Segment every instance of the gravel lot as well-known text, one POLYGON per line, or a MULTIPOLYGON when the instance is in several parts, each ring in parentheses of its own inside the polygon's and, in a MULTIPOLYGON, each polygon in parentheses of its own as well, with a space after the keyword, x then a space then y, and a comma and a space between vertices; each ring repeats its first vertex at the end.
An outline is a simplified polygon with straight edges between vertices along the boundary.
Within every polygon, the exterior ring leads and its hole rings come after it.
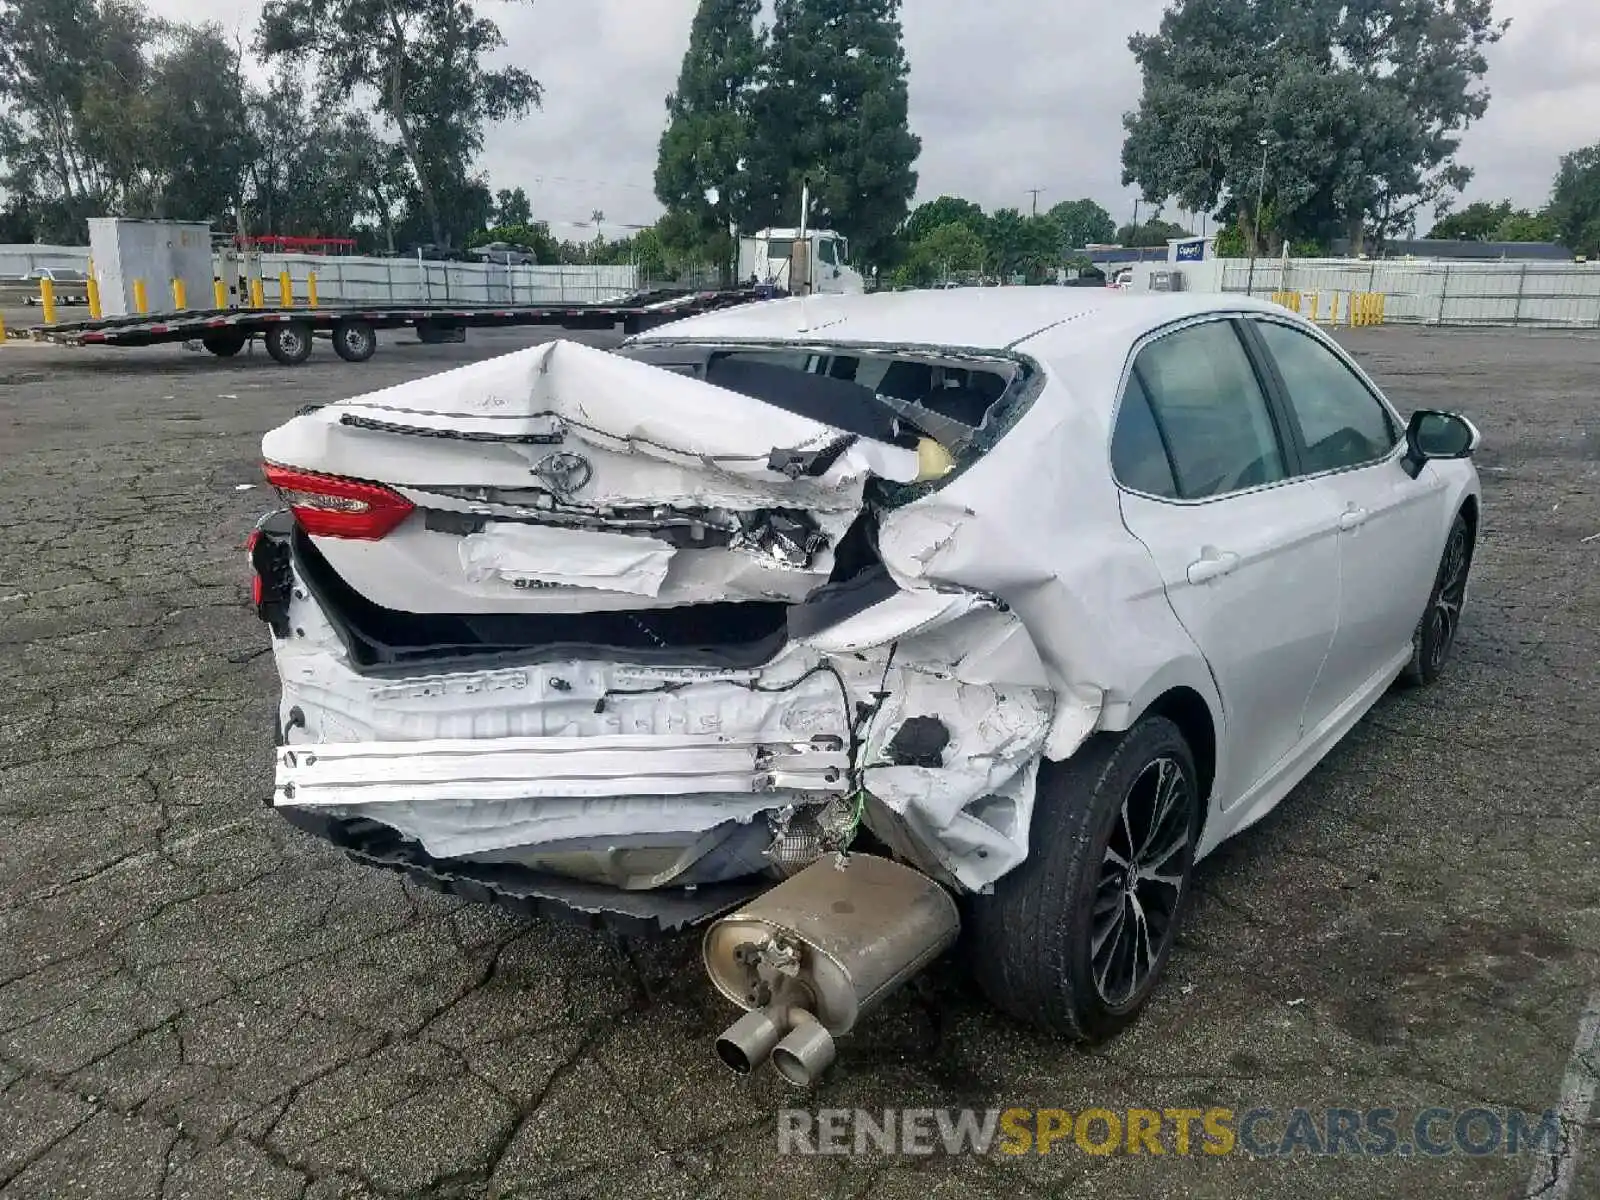
MULTIPOLYGON (((710 1041, 732 1015, 701 979, 695 940, 625 946, 576 929, 516 921, 357 868, 266 812, 275 688, 263 630, 247 610, 242 538, 269 501, 257 474, 258 436, 296 410, 532 342, 533 334, 478 335, 456 347, 384 346, 370 365, 345 367, 326 350, 293 372, 258 356, 226 363, 176 349, 104 352, 0 346, 0 1158, 0 1196, 332 1198, 336 1196, 744 1197, 1171 1196, 1525 1196, 1531 1159, 1086 1155, 1065 1143, 1046 1158, 804 1158, 777 1153, 779 1107, 1084 1107, 1499 1106, 1539 1112, 1558 1104, 1582 1010, 1600 986, 1600 539, 1600 339, 1581 335, 1386 330, 1347 339, 1404 409, 1428 404, 1465 410, 1485 431, 1486 526, 1457 662, 1438 689, 1390 696, 1272 818, 1212 856, 1166 985, 1143 1021, 1117 1043, 1085 1053, 997 1020, 948 963, 870 1022, 816 1095, 798 1098, 767 1072, 741 1082, 716 1065, 710 1041)), ((1600 1195, 1600 1128, 1569 1192, 1600 1195)))

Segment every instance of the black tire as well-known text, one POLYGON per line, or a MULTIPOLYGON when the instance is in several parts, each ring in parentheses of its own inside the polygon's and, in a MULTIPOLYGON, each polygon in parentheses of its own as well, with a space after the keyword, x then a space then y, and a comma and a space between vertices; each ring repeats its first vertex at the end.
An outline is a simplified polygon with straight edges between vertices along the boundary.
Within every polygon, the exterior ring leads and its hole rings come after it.
POLYGON ((290 366, 303 364, 310 356, 313 344, 312 331, 310 325, 298 320, 271 325, 264 336, 264 341, 268 354, 281 365, 290 366))
POLYGON ((376 329, 368 322, 352 320, 338 322, 333 329, 332 338, 333 348, 340 358, 351 363, 365 362, 375 355, 377 347, 376 329))
POLYGON ((1463 513, 1458 513, 1452 524, 1427 606, 1413 635, 1413 656, 1401 676, 1403 682, 1414 687, 1430 686, 1441 677, 1457 638, 1475 547, 1474 531, 1463 513))
POLYGON ((247 339, 245 335, 240 333, 211 333, 203 336, 201 340, 205 349, 219 358, 231 358, 237 355, 245 346, 247 339))
POLYGON ((1096 1042, 1116 1035, 1137 1017, 1162 974, 1187 903, 1202 807, 1192 753, 1175 723, 1153 715, 1122 735, 1100 735, 1064 764, 1047 764, 1041 769, 1026 861, 997 881, 992 894, 969 897, 969 948, 977 981, 995 1007, 1018 1020, 1070 1038, 1096 1042), (1138 863, 1138 810, 1161 794, 1162 785, 1171 785, 1171 805, 1153 832, 1160 836, 1158 865, 1169 884, 1145 878, 1131 894, 1113 855, 1138 863), (1145 954, 1139 954, 1137 914, 1145 916, 1145 954), (1142 960, 1144 971, 1122 972, 1142 960), (1123 927, 1134 940, 1124 949, 1123 927), (1124 825, 1125 802, 1133 819, 1124 825))

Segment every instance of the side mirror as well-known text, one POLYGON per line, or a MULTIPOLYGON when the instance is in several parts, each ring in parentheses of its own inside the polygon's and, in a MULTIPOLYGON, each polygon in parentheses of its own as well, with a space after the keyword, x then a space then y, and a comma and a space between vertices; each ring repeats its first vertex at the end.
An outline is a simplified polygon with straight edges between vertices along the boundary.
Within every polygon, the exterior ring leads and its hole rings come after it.
POLYGON ((1406 434, 1407 453, 1402 463, 1410 476, 1416 479, 1426 461, 1469 458, 1481 444, 1481 435, 1476 427, 1466 418, 1456 414, 1435 410, 1420 410, 1411 417, 1406 434))

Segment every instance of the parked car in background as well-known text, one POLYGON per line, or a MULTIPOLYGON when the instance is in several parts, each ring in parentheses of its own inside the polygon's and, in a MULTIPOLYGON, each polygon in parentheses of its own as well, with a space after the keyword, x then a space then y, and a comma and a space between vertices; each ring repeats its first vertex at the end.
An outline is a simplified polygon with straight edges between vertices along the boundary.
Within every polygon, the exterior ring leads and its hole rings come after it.
POLYGON ((472 261, 469 252, 453 247, 427 243, 413 246, 402 252, 400 256, 427 261, 461 262, 472 261))
MULTIPOLYGON (((27 272, 23 277, 24 281, 35 286, 41 281, 47 279, 53 282, 55 289, 55 302, 60 305, 84 305, 88 303, 88 274, 81 270, 56 267, 41 267, 27 272)), ((42 303, 42 296, 37 290, 25 298, 25 304, 36 306, 42 303)))
POLYGON ((815 296, 725 309, 637 335, 616 354, 558 341, 300 414, 264 437, 265 473, 286 505, 251 540, 257 610, 269 627, 282 689, 273 805, 288 819, 372 862, 475 898, 676 926, 712 919, 704 960, 719 990, 749 1011, 718 1043, 725 1062, 746 1071, 769 1056, 793 1082, 813 1079, 857 1014, 950 944, 959 900, 976 978, 1000 1010, 1066 1036, 1104 1039, 1134 1020, 1164 971, 1201 856, 1269 813, 1397 680, 1433 684, 1456 643, 1481 516, 1471 423, 1443 411, 1402 416, 1334 340, 1281 307, 1237 296, 1141 295, 1046 287, 815 296), (850 962, 877 984, 851 998, 850 962))
POLYGON ((468 249, 468 255, 480 261, 490 262, 508 265, 536 265, 538 261, 536 252, 530 247, 499 241, 468 249))

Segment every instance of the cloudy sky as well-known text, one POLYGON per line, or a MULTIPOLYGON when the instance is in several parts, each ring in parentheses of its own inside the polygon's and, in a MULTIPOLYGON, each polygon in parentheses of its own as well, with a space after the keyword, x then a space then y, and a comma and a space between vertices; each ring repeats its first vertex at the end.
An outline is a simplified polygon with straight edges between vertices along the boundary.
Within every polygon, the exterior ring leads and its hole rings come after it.
MULTIPOLYGON (((1040 206, 1082 196, 1095 197, 1121 219, 1129 217, 1135 196, 1120 186, 1121 114, 1137 103, 1139 78, 1125 42, 1131 33, 1156 26, 1164 0, 987 0, 979 6, 944 0, 904 0, 903 21, 911 72, 911 125, 922 138, 919 200, 953 192, 992 207, 1029 205, 1028 189, 1040 188, 1040 206)), ((697 0, 479 0, 479 8, 498 19, 508 42, 506 56, 531 72, 547 88, 544 111, 489 132, 483 164, 496 187, 524 185, 534 199, 536 214, 558 225, 603 210, 609 222, 650 222, 659 210, 650 189, 657 142, 664 120, 663 99, 675 81, 697 0)), ((1496 0, 1513 29, 1491 54, 1489 115, 1466 138, 1462 158, 1478 172, 1468 198, 1511 198, 1530 207, 1544 202, 1561 153, 1600 140, 1600 23, 1592 18, 1592 0, 1496 0)), ((219 20, 249 37, 261 0, 144 0, 160 16, 219 20)))

